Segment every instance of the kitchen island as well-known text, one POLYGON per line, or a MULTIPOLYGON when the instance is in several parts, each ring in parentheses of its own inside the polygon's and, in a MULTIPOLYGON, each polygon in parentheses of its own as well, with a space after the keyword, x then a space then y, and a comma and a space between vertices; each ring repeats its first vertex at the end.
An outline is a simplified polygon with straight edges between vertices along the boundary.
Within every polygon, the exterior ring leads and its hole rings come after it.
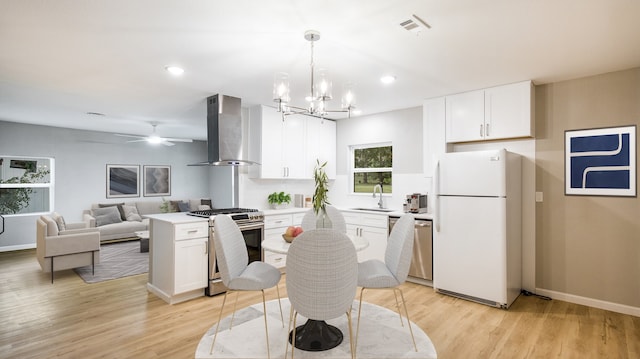
POLYGON ((190 216, 185 213, 166 213, 145 216, 150 219, 149 228, 149 271, 147 287, 148 291, 156 295, 168 303, 173 304, 199 297, 204 295, 204 289, 208 283, 208 219, 190 216))

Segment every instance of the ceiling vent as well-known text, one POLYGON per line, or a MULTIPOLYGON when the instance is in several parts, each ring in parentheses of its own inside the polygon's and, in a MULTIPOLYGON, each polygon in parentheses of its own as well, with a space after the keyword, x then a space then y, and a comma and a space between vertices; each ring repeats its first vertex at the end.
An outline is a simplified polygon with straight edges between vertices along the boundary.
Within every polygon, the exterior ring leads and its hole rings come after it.
POLYGON ((424 30, 432 28, 431 26, 415 14, 412 14, 410 18, 401 22, 400 25, 406 30, 417 34, 424 30))

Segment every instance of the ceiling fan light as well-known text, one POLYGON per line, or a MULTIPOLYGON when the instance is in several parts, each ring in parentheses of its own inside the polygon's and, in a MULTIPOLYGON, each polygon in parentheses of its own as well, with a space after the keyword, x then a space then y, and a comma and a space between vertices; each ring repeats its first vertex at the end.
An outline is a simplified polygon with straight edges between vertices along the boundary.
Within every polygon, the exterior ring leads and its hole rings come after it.
POLYGON ((147 142, 153 144, 158 144, 162 142, 162 138, 156 135, 152 135, 147 138, 147 142))

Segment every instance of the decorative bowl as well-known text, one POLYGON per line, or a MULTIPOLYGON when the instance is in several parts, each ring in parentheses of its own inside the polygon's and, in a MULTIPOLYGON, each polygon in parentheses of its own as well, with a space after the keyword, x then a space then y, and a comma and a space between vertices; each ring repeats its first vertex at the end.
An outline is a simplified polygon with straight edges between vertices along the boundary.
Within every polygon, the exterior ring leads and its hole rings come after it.
POLYGON ((285 235, 287 234, 282 234, 283 239, 287 242, 290 243, 291 243, 295 237, 289 236, 285 235))

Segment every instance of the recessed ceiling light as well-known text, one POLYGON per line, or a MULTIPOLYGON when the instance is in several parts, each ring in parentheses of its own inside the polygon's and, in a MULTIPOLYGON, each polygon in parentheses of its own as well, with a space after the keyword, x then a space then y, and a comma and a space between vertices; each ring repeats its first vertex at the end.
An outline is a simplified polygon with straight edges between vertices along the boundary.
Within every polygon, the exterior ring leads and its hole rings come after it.
POLYGON ((389 84, 393 83, 396 79, 396 77, 391 75, 385 75, 380 78, 380 81, 384 84, 389 84))
POLYGON ((176 66, 166 66, 165 69, 170 73, 173 75, 178 76, 183 74, 184 73, 184 69, 181 68, 176 66))

